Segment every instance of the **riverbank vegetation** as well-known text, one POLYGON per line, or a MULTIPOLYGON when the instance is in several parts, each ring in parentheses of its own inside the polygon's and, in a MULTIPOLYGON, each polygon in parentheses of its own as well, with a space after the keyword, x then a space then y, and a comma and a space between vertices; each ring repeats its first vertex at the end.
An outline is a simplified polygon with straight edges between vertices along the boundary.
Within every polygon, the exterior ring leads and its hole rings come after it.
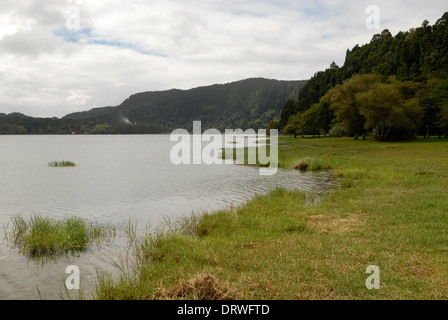
POLYGON ((313 138, 299 139, 280 137, 280 167, 293 168, 303 158, 314 158, 331 167, 341 186, 327 195, 310 202, 314 196, 301 191, 277 189, 267 195, 261 195, 241 206, 206 214, 197 214, 168 226, 163 230, 140 236, 130 231, 131 251, 115 274, 101 273, 95 298, 100 299, 370 299, 447 299, 448 292, 448 141, 444 139, 420 139, 410 142, 379 142, 369 138, 363 141, 357 141, 350 138, 313 138), (366 289, 366 268, 372 265, 380 267, 380 290, 366 289))

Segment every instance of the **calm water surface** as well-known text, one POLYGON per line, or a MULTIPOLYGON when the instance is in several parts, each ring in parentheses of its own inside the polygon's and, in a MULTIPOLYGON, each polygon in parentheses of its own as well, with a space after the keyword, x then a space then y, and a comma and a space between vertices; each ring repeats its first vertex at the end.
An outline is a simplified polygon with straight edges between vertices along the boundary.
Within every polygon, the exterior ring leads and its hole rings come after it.
MULTIPOLYGON (((173 165, 170 160, 170 151, 175 142, 170 142, 169 135, 142 135, 138 136, 0 136, 0 226, 5 227, 10 221, 12 215, 20 214, 26 218, 36 214, 58 218, 75 215, 95 221, 121 226, 130 220, 137 223, 140 227, 150 225, 156 226, 166 218, 175 218, 205 211, 220 209, 245 202, 256 194, 263 194, 278 187, 301 189, 316 194, 328 192, 334 183, 326 173, 315 174, 281 170, 274 176, 260 176, 258 168, 235 165, 173 165), (78 165, 72 168, 54 168, 47 166, 50 161, 70 160, 78 165)), ((87 296, 94 292, 97 270, 113 270, 113 261, 117 261, 122 251, 122 243, 118 240, 74 257, 65 257, 42 265, 28 259, 9 246, 4 237, 2 227, 0 237, 0 299, 39 299, 38 287, 44 299, 58 299, 66 280, 65 267, 76 264, 81 270, 81 287, 87 296)))

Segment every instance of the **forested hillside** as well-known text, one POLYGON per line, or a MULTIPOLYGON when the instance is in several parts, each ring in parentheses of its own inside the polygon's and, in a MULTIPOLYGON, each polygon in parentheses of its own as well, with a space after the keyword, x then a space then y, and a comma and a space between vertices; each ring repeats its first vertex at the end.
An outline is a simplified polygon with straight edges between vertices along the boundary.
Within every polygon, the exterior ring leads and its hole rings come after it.
POLYGON ((95 119, 99 122, 110 123, 118 122, 139 123, 146 123, 172 130, 179 128, 191 129, 194 120, 201 120, 203 128, 216 128, 220 130, 237 128, 250 129, 266 128, 268 122, 279 115, 284 103, 289 99, 296 98, 305 81, 281 81, 258 78, 244 80, 226 84, 219 84, 187 90, 171 90, 159 92, 145 92, 132 95, 119 106, 115 108, 105 108, 101 110, 94 109, 88 112, 78 113, 68 115, 63 119, 95 119))
POLYGON ((307 83, 300 92, 298 100, 289 100, 282 110, 279 127, 284 128, 286 133, 297 135, 304 134, 328 134, 332 128, 335 135, 345 134, 356 136, 371 133, 379 140, 400 139, 418 134, 426 136, 433 135, 447 135, 448 123, 448 11, 432 26, 426 19, 420 27, 404 32, 400 32, 394 36, 387 30, 375 35, 369 43, 362 46, 357 45, 351 50, 347 50, 344 66, 339 67, 334 62, 327 70, 316 73, 307 83), (354 75, 368 75, 379 75, 370 77, 351 79, 354 75), (404 117, 411 105, 413 110, 411 118, 404 117), (377 134, 386 127, 386 135, 377 134), (374 124, 369 119, 373 117, 378 118, 374 124), (401 122, 395 119, 407 119, 401 122))
POLYGON ((257 78, 243 80, 226 84, 219 84, 187 90, 179 90, 175 89, 166 91, 148 92, 134 94, 117 107, 110 107, 96 108, 89 111, 70 114, 61 119, 55 118, 35 118, 16 113, 7 115, 0 113, 0 134, 68 134, 74 132, 79 133, 102 134, 133 134, 170 132, 177 128, 192 129, 193 121, 197 120, 202 121, 202 129, 215 128, 220 130, 231 129, 266 128, 268 122, 275 118, 279 118, 283 105, 288 99, 297 98, 299 91, 307 81, 282 81, 257 78))

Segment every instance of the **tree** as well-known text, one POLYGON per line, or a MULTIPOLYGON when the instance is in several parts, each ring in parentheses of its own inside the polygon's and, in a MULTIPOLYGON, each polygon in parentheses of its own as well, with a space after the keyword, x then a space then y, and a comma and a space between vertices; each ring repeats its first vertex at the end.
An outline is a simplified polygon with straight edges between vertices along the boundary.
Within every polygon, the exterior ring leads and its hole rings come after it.
POLYGON ((324 135, 328 134, 329 130, 330 130, 331 124, 335 117, 334 111, 330 108, 330 104, 327 101, 321 100, 319 104, 317 105, 316 109, 317 117, 316 122, 317 120, 317 127, 320 129, 318 130, 324 134, 324 135))
POLYGON ((111 133, 110 128, 112 127, 109 125, 103 124, 99 124, 95 126, 95 127, 91 132, 91 134, 107 134, 111 133))
MULTIPOLYGON (((448 99, 444 101, 439 114, 439 120, 437 121, 437 125, 441 133, 443 133, 445 138, 447 138, 448 136, 448 99)), ((439 137, 440 137, 440 133, 439 132, 439 137)))
POLYGON ((298 112, 297 107, 297 102, 291 99, 287 101, 286 101, 281 112, 279 125, 280 123, 280 128, 282 128, 286 126, 290 117, 298 112))
POLYGON ((320 135, 319 119, 318 118, 319 114, 319 110, 320 104, 314 104, 311 108, 302 113, 298 113, 290 117, 288 123, 284 129, 284 133, 290 135, 294 135, 295 138, 298 135, 302 135, 302 139, 306 133, 315 137, 315 135, 320 135))
POLYGON ((375 136, 378 140, 398 139, 408 139, 413 138, 423 112, 416 95, 421 85, 411 81, 400 82, 394 77, 386 77, 375 74, 366 74, 364 75, 355 75, 351 79, 332 89, 321 100, 321 107, 325 106, 325 102, 329 104, 329 108, 334 110, 338 123, 342 125, 347 133, 357 138, 361 133, 365 139, 367 132, 373 131, 375 136))
POLYGON ((299 133, 300 134, 301 134, 303 138, 303 131, 299 131, 301 130, 302 114, 300 113, 296 113, 298 114, 293 115, 289 118, 288 122, 284 129, 284 133, 287 135, 293 135, 295 139, 299 133))
POLYGON ((406 99, 403 88, 404 84, 396 83, 377 83, 372 85, 370 89, 366 92, 362 92, 357 94, 356 98, 359 104, 360 112, 365 118, 364 128, 368 131, 373 130, 376 138, 379 140, 398 139, 408 139, 414 136, 419 121, 423 111, 420 106, 417 98, 406 99))
POLYGON ((304 134, 310 134, 314 137, 315 135, 319 135, 320 133, 318 126, 318 104, 314 104, 311 108, 304 112, 301 116, 301 120, 298 127, 299 132, 303 135, 304 134))
POLYGON ((338 122, 342 125, 349 136, 354 136, 356 140, 360 134, 365 138, 366 131, 365 130, 365 120, 364 115, 360 113, 358 102, 355 96, 359 93, 368 91, 371 85, 380 81, 381 77, 380 75, 370 74, 365 75, 356 75, 341 85, 339 85, 330 90, 321 100, 328 103, 331 110, 333 110, 338 122))
POLYGON ((337 69, 340 67, 333 61, 330 65, 330 69, 337 69))
POLYGON ((419 93, 419 103, 423 108, 424 112, 422 120, 422 123, 425 137, 429 137, 432 133, 436 133, 440 134, 440 127, 438 124, 438 120, 441 114, 442 107, 448 98, 448 79, 444 80, 436 79, 431 79, 423 90, 419 93))
POLYGON ((275 129, 279 130, 280 128, 280 121, 276 119, 274 119, 270 121, 267 126, 267 135, 270 135, 270 131, 271 129, 275 129))

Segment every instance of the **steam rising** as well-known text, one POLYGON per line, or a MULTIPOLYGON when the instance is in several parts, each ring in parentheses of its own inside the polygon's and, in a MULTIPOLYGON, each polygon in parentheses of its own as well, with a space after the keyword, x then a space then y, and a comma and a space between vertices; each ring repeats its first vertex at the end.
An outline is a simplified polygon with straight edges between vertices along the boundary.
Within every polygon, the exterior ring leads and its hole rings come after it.
POLYGON ((134 124, 132 123, 131 123, 129 119, 126 117, 122 115, 120 117, 120 121, 130 125, 134 124))

